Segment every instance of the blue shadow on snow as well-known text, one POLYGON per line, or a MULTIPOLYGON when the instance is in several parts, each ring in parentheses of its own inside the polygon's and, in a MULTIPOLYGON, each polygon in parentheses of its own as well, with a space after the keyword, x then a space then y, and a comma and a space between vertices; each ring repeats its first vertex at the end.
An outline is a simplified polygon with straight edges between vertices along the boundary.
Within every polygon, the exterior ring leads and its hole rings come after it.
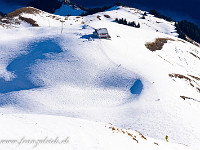
POLYGON ((103 87, 112 88, 120 88, 124 89, 129 88, 127 89, 131 88, 130 89, 131 94, 136 95, 140 95, 142 92, 143 88, 143 84, 141 80, 140 79, 136 79, 134 78, 128 77, 120 72, 125 72, 123 71, 125 70, 121 69, 119 70, 117 71, 119 72, 109 72, 109 71, 104 73, 100 78, 99 76, 100 82, 100 83, 103 87))
POLYGON ((81 37, 79 38, 84 39, 88 39, 86 40, 94 39, 98 39, 98 38, 95 34, 94 32, 93 34, 85 35, 84 35, 81 37))
POLYGON ((26 90, 40 87, 35 85, 29 80, 29 76, 31 73, 29 68, 34 64, 36 60, 40 59, 41 60, 46 58, 47 57, 43 54, 50 53, 59 53, 63 51, 61 49, 54 39, 48 39, 46 40, 45 40, 37 42, 30 44, 29 49, 28 48, 29 53, 27 55, 23 55, 18 57, 11 62, 7 67, 7 70, 14 73, 17 77, 15 78, 11 81, 5 81, 5 80, 1 78, 0 81, 0 93, 8 93, 14 91, 26 90))
POLYGON ((142 80, 137 79, 132 87, 130 88, 130 92, 133 94, 140 95, 143 89, 143 85, 141 81, 142 80))

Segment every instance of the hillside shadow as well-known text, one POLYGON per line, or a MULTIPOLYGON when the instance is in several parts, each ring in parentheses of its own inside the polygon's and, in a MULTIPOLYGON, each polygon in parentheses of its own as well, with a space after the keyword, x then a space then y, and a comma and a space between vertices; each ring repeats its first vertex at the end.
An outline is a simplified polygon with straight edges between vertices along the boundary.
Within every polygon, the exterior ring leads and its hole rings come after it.
POLYGON ((128 76, 124 74, 118 73, 119 72, 123 72, 124 70, 119 68, 118 72, 108 72, 104 73, 105 74, 100 77, 99 76, 100 81, 100 85, 107 88, 121 89, 125 89, 129 90, 132 95, 138 96, 142 93, 143 89, 143 84, 141 80, 139 79, 135 79, 134 77, 128 76))
POLYGON ((48 39, 46 40, 45 40, 37 42, 31 44, 28 49, 29 53, 27 55, 23 55, 19 57, 18 57, 14 60, 7 66, 7 70, 14 73, 17 76, 11 81, 5 81, 5 80, 1 78, 0 81, 0 93, 7 93, 15 91, 25 90, 34 89, 32 88, 37 88, 40 86, 37 86, 33 83, 30 81, 29 77, 31 74, 30 69, 29 69, 36 61, 37 60, 41 60, 46 58, 47 57, 43 54, 50 53, 59 53, 63 51, 61 49, 54 39, 48 39))
POLYGON ((94 35, 94 32, 93 34, 85 35, 84 35, 81 37, 79 38, 84 39, 90 40, 94 39, 98 39, 98 36, 94 35))

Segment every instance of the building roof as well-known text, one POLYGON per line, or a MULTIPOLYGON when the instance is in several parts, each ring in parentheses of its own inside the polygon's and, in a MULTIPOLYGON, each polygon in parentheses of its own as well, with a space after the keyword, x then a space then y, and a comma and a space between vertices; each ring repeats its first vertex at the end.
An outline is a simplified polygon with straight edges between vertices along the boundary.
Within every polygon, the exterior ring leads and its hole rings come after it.
POLYGON ((108 34, 108 32, 107 28, 98 28, 100 29, 95 29, 98 34, 108 34))

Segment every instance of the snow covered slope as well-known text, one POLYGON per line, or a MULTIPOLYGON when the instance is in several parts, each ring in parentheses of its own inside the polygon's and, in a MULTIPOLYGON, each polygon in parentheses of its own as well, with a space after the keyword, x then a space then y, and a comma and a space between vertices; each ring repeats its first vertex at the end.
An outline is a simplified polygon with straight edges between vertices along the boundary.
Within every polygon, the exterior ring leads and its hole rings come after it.
POLYGON ((168 22, 164 20, 156 18, 151 15, 146 16, 145 19, 141 19, 143 12, 137 9, 124 7, 115 7, 107 11, 84 17, 76 16, 63 17, 36 10, 29 12, 21 12, 11 18, 5 18, 5 22, 1 24, 11 29, 0 28, 1 37, 0 40, 0 98, 1 112, 6 113, 35 113, 59 115, 103 122, 110 122, 121 128, 131 128, 140 131, 146 136, 162 140, 168 135, 169 141, 188 145, 188 146, 199 149, 200 145, 200 121, 199 117, 200 113, 200 70, 200 48, 192 44, 177 38, 177 34, 173 22, 168 22), (96 38, 93 33, 95 28, 107 28, 112 40, 105 40, 96 38), (125 18, 129 21, 139 22, 142 28, 135 28, 119 24, 115 22, 115 18, 125 18), (25 18, 30 18, 40 27, 31 27, 25 18), (7 24, 6 20, 11 22, 7 24))
POLYGON ((42 150, 55 150, 59 149, 80 150, 108 150, 112 149, 119 150, 123 149, 128 150, 134 149, 139 150, 147 149, 152 150, 190 150, 188 147, 180 144, 175 144, 169 143, 143 136, 140 132, 132 130, 122 129, 116 127, 110 124, 99 123, 77 119, 61 117, 57 117, 40 115, 1 115, 0 119, 1 123, 0 125, 1 129, 5 129, 0 136, 0 148, 6 150, 25 150, 29 149, 42 150))

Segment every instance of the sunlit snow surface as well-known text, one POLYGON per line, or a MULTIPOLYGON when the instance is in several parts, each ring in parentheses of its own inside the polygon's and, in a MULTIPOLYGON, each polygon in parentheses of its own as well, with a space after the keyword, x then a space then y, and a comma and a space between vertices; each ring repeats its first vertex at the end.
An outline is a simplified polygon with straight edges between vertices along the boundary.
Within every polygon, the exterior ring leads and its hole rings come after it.
POLYGON ((39 15, 34 15, 24 14, 22 16, 34 18, 41 27, 35 28, 0 29, 0 32, 3 38, 0 38, 0 86, 1 112, 8 113, 37 113, 57 115, 80 118, 97 121, 112 123, 120 127, 136 129, 148 136, 164 140, 165 136, 168 135, 171 142, 181 143, 198 148, 200 141, 200 118, 199 120, 200 111, 198 102, 191 100, 183 100, 180 96, 188 96, 196 99, 200 99, 200 95, 196 89, 190 86, 188 82, 183 80, 178 79, 174 81, 169 76, 170 73, 189 74, 199 76, 200 62, 189 53, 192 52, 198 55, 199 48, 191 44, 182 41, 176 38, 175 28, 172 23, 149 16, 144 20, 140 19, 142 12, 135 9, 121 7, 118 10, 112 9, 106 12, 96 14, 82 18, 72 17, 65 18, 59 16, 55 19, 48 18, 49 14, 43 13, 39 15), (145 47, 145 43, 154 41, 158 37, 175 39, 165 44, 161 51, 151 52, 145 47), (111 40, 104 40, 98 39, 92 36, 95 28, 103 28, 106 27, 111 36, 111 40), (140 22, 141 26, 139 29, 118 24, 113 21, 116 17, 120 18, 125 17, 131 21, 140 22), (61 35, 62 25, 60 20, 64 20, 64 28, 61 35), (101 15, 101 20, 97 19, 97 15, 101 15), (111 18, 107 18, 103 15, 110 15, 111 18), (84 24, 89 26, 83 28, 84 24))
POLYGON ((112 149, 119 150, 123 149, 126 150, 132 150, 133 148, 137 150, 143 150, 148 149, 155 150, 192 150, 184 145, 180 144, 176 144, 160 140, 155 139, 145 136, 146 139, 142 138, 139 132, 129 129, 123 129, 107 123, 102 123, 90 121, 85 120, 81 119, 59 116, 23 114, 5 114, 0 116, 0 128, 8 130, 2 130, 0 135, 0 139, 5 139, 4 141, 9 138, 13 142, 1 142, 0 148, 6 150, 25 150, 29 149, 38 150, 56 150, 60 149, 77 150, 92 150, 96 149, 101 150, 108 150, 112 149), (133 140, 133 136, 136 136, 136 140, 133 140))

